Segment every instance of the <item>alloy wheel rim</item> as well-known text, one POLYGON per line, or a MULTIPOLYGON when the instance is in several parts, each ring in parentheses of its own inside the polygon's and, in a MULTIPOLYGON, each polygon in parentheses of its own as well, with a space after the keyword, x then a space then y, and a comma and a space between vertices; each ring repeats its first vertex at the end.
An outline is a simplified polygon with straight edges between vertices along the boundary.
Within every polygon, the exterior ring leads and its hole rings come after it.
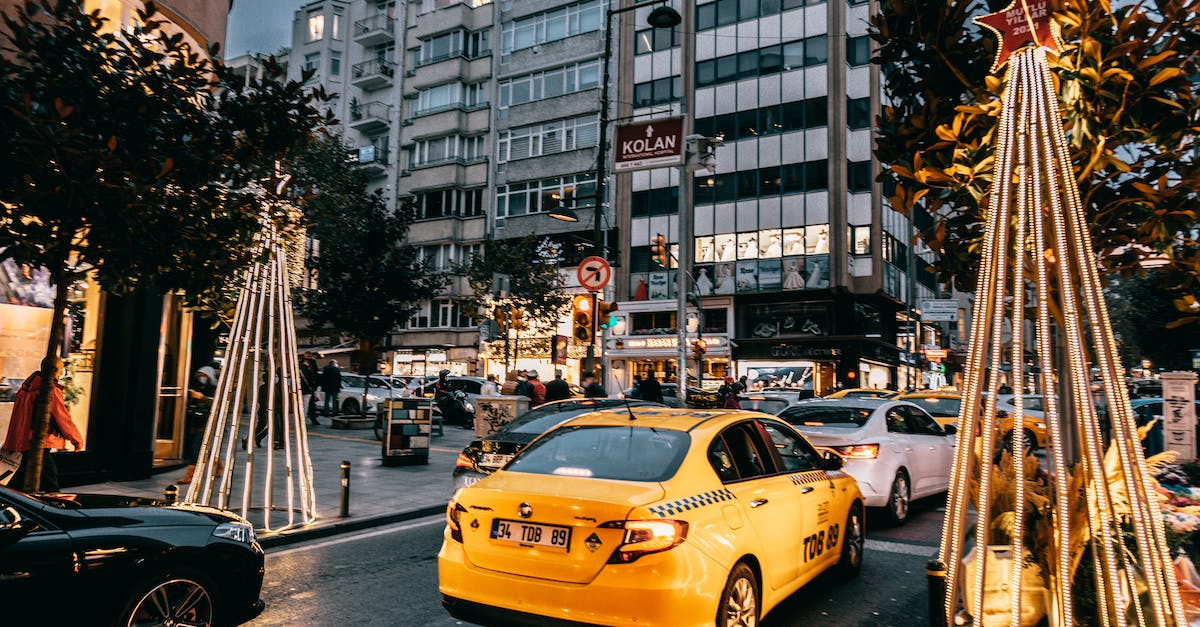
POLYGON ((849 535, 846 540, 849 544, 850 566, 857 566, 861 559, 864 540, 861 530, 860 516, 856 511, 851 517, 848 532, 849 535))
POLYGON ((892 499, 893 511, 897 519, 902 519, 906 517, 908 509, 908 498, 907 481, 903 475, 898 475, 894 483, 892 499))
POLYGON ((184 579, 173 579, 160 583, 140 599, 130 617, 129 627, 211 627, 213 620, 213 601, 207 590, 197 582, 184 579))
POLYGON ((755 627, 757 618, 756 613, 756 598, 753 587, 750 581, 743 577, 735 581, 727 602, 726 627, 755 627))

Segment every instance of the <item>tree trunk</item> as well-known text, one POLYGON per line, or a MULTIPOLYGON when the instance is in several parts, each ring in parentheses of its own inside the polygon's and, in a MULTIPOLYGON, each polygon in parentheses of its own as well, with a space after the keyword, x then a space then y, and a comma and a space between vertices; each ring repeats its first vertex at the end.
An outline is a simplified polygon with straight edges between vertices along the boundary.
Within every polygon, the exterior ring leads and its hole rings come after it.
MULTIPOLYGON (((375 373, 378 360, 377 354, 374 350, 374 344, 366 340, 359 340, 356 356, 359 366, 358 371, 364 378, 364 384, 363 393, 360 404, 360 416, 366 418, 367 396, 371 385, 370 375, 375 373)), ((377 407, 378 412, 381 408, 377 407)))
MULTIPOLYGON (((24 453, 27 457, 23 489, 27 492, 34 492, 38 490, 42 473, 44 453, 43 446, 49 430, 51 415, 51 395, 55 382, 43 372, 41 383, 32 410, 32 437, 30 449, 24 453)), ((62 264, 58 264, 58 268, 51 270, 51 276, 56 288, 49 338, 45 358, 56 357, 63 343, 65 328, 64 317, 67 306, 67 296, 69 288, 68 273, 61 270, 62 264)))

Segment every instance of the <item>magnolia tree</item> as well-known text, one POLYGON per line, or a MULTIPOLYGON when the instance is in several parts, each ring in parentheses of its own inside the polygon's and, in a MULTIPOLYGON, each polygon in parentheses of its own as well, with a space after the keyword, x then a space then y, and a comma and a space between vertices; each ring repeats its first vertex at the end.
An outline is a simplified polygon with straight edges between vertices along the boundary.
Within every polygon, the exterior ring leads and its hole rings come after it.
MULTIPOLYGON (((27 2, 5 18, 0 39, 0 258, 46 269, 56 292, 46 357, 53 357, 62 344, 69 286, 89 274, 110 293, 182 291, 191 303, 219 300, 252 260, 255 236, 264 228, 264 209, 273 191, 260 185, 293 149, 308 142, 322 118, 313 105, 323 94, 306 94, 299 83, 282 83, 274 76, 248 86, 218 61, 210 61, 218 50, 194 50, 180 34, 167 33, 152 4, 146 4, 127 31, 118 31, 97 14, 85 14, 76 1, 27 2)), ((43 443, 49 424, 51 382, 45 378, 34 405, 32 444, 25 489, 39 486, 43 443)), ((265 217, 283 223, 291 218, 282 213, 265 217)))

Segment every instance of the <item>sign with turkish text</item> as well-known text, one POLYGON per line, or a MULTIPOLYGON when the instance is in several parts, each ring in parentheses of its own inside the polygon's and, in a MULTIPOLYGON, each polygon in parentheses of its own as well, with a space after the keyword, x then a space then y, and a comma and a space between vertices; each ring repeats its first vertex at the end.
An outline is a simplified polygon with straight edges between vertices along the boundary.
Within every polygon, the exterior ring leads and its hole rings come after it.
POLYGON ((1195 424, 1196 426, 1195 397, 1196 372, 1172 372, 1161 375, 1163 393, 1163 422, 1165 449, 1177 451, 1185 459, 1196 458, 1195 424))
POLYGON ((959 306, 957 301, 952 299, 937 299, 935 300, 927 300, 921 301, 921 320, 925 322, 952 322, 957 320, 958 316, 959 306))
POLYGON ((630 171, 682 165, 683 161, 685 139, 683 135, 683 119, 679 117, 658 119, 617 126, 614 147, 614 171, 630 171))

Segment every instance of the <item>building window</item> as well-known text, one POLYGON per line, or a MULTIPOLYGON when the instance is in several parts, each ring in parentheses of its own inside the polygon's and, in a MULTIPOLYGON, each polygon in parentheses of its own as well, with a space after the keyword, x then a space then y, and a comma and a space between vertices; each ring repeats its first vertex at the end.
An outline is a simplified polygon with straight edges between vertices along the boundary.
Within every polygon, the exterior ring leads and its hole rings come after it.
POLYGON ((488 43, 488 30, 473 32, 462 30, 457 30, 438 35, 422 41, 420 47, 412 49, 412 57, 414 65, 419 66, 438 62, 455 57, 477 58, 486 54, 490 51, 488 43))
POLYGON ((590 147, 595 146, 598 140, 598 118, 594 114, 578 117, 500 131, 498 135, 498 149, 497 162, 501 163, 590 147))
POLYGON ((848 100, 847 105, 847 124, 850 129, 863 129, 870 128, 872 124, 871 102, 869 97, 848 100))
POLYGON ((330 66, 330 76, 340 76, 341 66, 341 52, 331 51, 330 66))
POLYGON ((860 226, 850 225, 850 246, 851 254, 856 255, 871 255, 871 229, 870 225, 864 225, 860 226))
POLYGON ((451 188, 425 192, 416 195, 413 200, 413 205, 416 219, 431 219, 449 217, 477 217, 483 214, 483 188, 464 190, 451 188))
POLYGON ((603 17, 603 3, 599 0, 588 0, 546 12, 502 23, 502 53, 506 54, 538 45, 601 29, 603 17))
MULTIPOLYGON (((711 30, 720 27, 805 6, 820 4, 825 0, 719 0, 705 4, 701 4, 696 7, 696 31, 711 30)), ((852 5, 856 0, 851 0, 852 5)))
POLYGON ((677 214, 678 210, 679 196, 679 187, 671 187, 634 191, 631 195, 631 217, 642 217, 677 214))
POLYGON ((306 71, 311 71, 315 72, 318 70, 321 58, 321 53, 305 54, 303 69, 306 71))
POLYGON ((652 81, 636 84, 634 88, 634 107, 638 108, 670 103, 681 99, 681 86, 679 77, 667 77, 652 81))
POLYGON ((870 63, 870 45, 869 36, 863 36, 847 38, 847 62, 850 66, 855 67, 866 65, 870 63))
POLYGON ((413 111, 413 115, 422 115, 453 108, 473 108, 486 106, 488 102, 486 81, 464 85, 460 83, 449 83, 418 91, 417 102, 413 111))
POLYGON ((595 173, 570 176, 497 186, 496 193, 496 216, 501 219, 507 217, 548 211, 561 205, 574 206, 577 199, 586 199, 595 195, 595 173))
POLYGON ((409 164, 410 168, 424 167, 454 162, 461 163, 475 161, 485 158, 485 138, 481 136, 465 137, 453 135, 419 141, 409 148, 410 153, 409 164))
POLYGON ((307 28, 307 42, 314 42, 323 39, 325 20, 325 16, 318 11, 308 13, 307 28))
POLYGON ((600 83, 600 60, 565 66, 511 78, 499 82, 499 107, 503 108, 598 88, 600 83))
POLYGON ((694 178, 694 198, 696 204, 728 202, 753 199, 761 196, 812 192, 828 190, 828 161, 823 159, 805 162, 694 178))
POLYGON ((848 162, 848 190, 853 193, 856 192, 870 192, 872 181, 871 160, 857 162, 848 162))
POLYGON ((666 29, 662 28, 650 28, 638 31, 635 35, 635 54, 639 55, 659 51, 671 49, 680 45, 679 28, 666 29))
POLYGON ((342 29, 342 8, 334 8, 332 18, 332 38, 336 40, 340 40, 343 38, 342 29))
POLYGON ((801 101, 789 102, 757 109, 697 119, 694 127, 698 133, 713 137, 722 137, 726 142, 810 128, 826 127, 828 116, 828 97, 822 96, 801 101))
POLYGON ((812 37, 731 55, 724 56, 696 63, 695 73, 696 87, 702 87, 716 85, 759 76, 763 76, 826 63, 828 55, 828 37, 824 35, 812 37))

